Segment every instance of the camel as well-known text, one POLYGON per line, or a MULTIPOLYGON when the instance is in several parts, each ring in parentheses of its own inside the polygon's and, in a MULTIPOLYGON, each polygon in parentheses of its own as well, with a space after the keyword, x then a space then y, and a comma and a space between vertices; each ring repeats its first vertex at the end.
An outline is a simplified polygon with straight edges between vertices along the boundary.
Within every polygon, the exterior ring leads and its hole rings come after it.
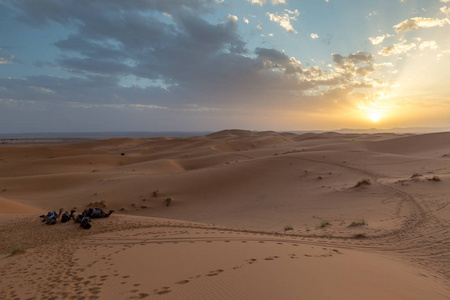
POLYGON ((111 210, 107 213, 102 210, 103 209, 98 208, 92 209, 93 208, 88 208, 83 211, 84 212, 82 213, 91 218, 105 218, 110 216, 114 211, 115 210, 111 210))
POLYGON ((76 210, 71 210, 70 215, 69 214, 67 211, 61 216, 61 222, 63 223, 67 222, 71 220, 73 215, 75 211, 76 210))
POLYGON ((91 227, 91 223, 90 225, 91 219, 83 213, 82 214, 78 214, 76 218, 75 217, 72 212, 72 218, 75 223, 80 223, 80 227, 81 227, 84 229, 90 229, 91 227))
POLYGON ((60 208, 59 213, 56 213, 56 211, 51 211, 46 214, 48 215, 42 215, 39 217, 43 218, 42 222, 44 222, 48 225, 52 225, 56 224, 57 220, 57 218, 59 218, 62 212, 62 208, 61 210, 60 208))

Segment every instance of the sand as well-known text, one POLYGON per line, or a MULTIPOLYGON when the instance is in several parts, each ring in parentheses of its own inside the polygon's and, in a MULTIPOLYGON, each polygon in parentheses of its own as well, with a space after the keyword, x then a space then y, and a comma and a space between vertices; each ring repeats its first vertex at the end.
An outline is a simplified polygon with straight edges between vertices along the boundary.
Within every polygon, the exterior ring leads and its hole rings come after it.
POLYGON ((7 299, 325 299, 450 299, 450 132, 417 135, 312 133, 299 135, 287 133, 226 130, 205 136, 185 138, 113 139, 74 143, 28 142, 0 145, 0 295, 7 299), (39 215, 58 208, 82 210, 89 206, 116 210, 109 218, 93 220, 91 230, 84 230, 72 222, 50 226, 40 222, 39 215), (13 248, 25 249, 24 253, 12 253, 13 248))

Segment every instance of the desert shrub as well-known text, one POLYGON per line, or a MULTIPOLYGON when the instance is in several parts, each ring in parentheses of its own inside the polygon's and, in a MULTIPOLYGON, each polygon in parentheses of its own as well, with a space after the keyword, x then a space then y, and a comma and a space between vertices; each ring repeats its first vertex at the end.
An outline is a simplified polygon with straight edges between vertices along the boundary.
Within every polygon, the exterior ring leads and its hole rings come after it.
POLYGON ((106 206, 106 202, 107 201, 104 200, 100 201, 91 202, 86 206, 88 207, 92 207, 105 208, 106 206))
POLYGON ((153 197, 157 197, 161 195, 159 194, 161 194, 159 190, 154 190, 156 191, 153 191, 152 195, 153 197))
POLYGON ((26 251, 25 247, 23 245, 17 244, 18 245, 14 245, 11 250, 11 255, 19 254, 21 253, 25 253, 26 251))
POLYGON ((414 178, 422 176, 422 174, 416 173, 415 173, 410 177, 413 178, 414 178))
POLYGON ((353 227, 367 225, 366 221, 363 219, 358 219, 360 220, 353 221, 349 226, 349 227, 353 227))
POLYGON ((172 201, 172 200, 170 197, 165 200, 166 206, 170 206, 172 201))
POLYGON ((362 239, 367 238, 367 235, 364 233, 358 233, 356 234, 355 235, 354 233, 353 238, 358 239, 362 239))
POLYGON ((357 187, 365 185, 370 185, 371 183, 370 179, 364 179, 360 181, 354 186, 357 187))
POLYGON ((285 225, 284 230, 284 231, 293 230, 293 227, 292 226, 288 224, 289 225, 285 225))
POLYGON ((437 176, 432 177, 434 178, 429 179, 429 181, 441 181, 441 179, 437 176))
POLYGON ((332 224, 328 221, 325 221, 325 220, 321 222, 320 227, 321 228, 326 228, 324 227, 329 226, 332 224))

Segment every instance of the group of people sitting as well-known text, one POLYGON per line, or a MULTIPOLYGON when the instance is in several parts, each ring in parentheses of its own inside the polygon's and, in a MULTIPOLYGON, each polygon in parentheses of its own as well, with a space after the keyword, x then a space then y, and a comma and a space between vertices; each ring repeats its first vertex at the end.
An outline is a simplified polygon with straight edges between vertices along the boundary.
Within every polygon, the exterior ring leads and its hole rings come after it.
POLYGON ((70 215, 67 211, 62 214, 62 210, 61 208, 58 214, 54 211, 48 212, 47 215, 42 215, 39 217, 43 218, 42 222, 44 222, 48 225, 53 225, 57 223, 58 218, 62 217, 60 222, 65 223, 72 220, 76 223, 79 223, 83 229, 91 229, 91 218, 102 218, 109 217, 115 210, 111 210, 107 213, 99 208, 86 208, 83 212, 75 217, 75 210, 71 210, 70 215))

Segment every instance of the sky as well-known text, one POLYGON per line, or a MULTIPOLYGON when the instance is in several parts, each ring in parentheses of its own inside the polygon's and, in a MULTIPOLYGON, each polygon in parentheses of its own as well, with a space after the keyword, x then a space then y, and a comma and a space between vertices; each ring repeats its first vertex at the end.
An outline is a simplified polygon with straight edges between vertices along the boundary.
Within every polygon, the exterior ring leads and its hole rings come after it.
POLYGON ((0 133, 134 131, 214 131, 229 128, 256 130, 330 130, 344 128, 444 127, 450 127, 450 0, 133 0, 0 0, 0 133))

